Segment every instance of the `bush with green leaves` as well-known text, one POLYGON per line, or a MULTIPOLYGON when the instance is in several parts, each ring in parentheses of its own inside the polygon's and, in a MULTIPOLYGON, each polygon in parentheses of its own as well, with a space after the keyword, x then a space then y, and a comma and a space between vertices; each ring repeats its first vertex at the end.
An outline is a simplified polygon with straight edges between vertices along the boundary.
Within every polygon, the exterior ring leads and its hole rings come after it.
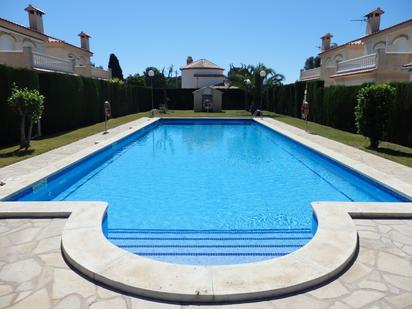
POLYGON ((20 117, 20 148, 27 150, 30 146, 30 142, 31 140, 33 123, 35 123, 39 121, 42 115, 44 108, 43 101, 44 103, 44 96, 40 94, 39 90, 18 87, 15 83, 13 83, 12 92, 10 96, 7 101, 10 106, 17 112, 20 117))
POLYGON ((124 85, 125 82, 122 80, 116 77, 112 78, 107 81, 114 84, 123 85, 124 85))
POLYGON ((358 132, 359 133, 370 139, 370 147, 373 149, 377 149, 380 141, 384 138, 388 124, 391 107, 396 95, 396 88, 388 84, 378 84, 380 85, 371 84, 363 87, 358 91, 357 98, 357 105, 355 108, 355 120, 358 132))

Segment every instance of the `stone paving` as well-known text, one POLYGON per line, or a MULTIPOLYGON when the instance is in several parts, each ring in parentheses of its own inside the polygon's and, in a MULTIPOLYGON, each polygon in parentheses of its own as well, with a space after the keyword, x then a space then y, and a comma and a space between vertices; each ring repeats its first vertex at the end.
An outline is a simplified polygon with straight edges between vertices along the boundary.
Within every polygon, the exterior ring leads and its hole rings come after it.
POLYGON ((0 308, 57 308, 62 309, 91 308, 95 309, 112 308, 218 308, 346 308, 412 308, 412 220, 355 220, 358 230, 360 242, 359 254, 351 267, 336 279, 326 285, 300 294, 282 298, 242 304, 200 306, 196 305, 160 303, 120 294, 97 285, 79 275, 68 267, 61 255, 60 240, 66 219, 1 219, 0 224, 0 308))

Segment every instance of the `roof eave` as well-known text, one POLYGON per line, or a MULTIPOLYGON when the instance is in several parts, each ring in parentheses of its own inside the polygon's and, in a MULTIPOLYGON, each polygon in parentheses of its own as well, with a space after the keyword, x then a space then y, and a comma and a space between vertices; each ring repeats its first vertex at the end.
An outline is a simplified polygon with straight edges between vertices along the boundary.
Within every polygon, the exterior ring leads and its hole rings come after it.
POLYGON ((180 69, 180 70, 184 70, 197 69, 206 69, 211 70, 209 69, 218 70, 224 71, 226 69, 221 68, 211 67, 193 67, 185 68, 187 67, 183 67, 181 68, 180 69))

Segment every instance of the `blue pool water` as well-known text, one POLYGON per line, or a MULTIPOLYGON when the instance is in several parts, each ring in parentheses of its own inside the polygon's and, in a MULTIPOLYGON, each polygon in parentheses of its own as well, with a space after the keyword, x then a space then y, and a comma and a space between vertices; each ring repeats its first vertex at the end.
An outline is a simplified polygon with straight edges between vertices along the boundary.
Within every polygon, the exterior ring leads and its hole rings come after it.
POLYGON ((303 146, 253 121, 229 120, 170 120, 158 122, 134 134, 63 172, 50 178, 44 183, 15 196, 13 200, 108 201, 110 206, 104 224, 105 234, 113 243, 131 252, 167 262, 197 264, 225 264, 250 262, 282 256, 296 250, 307 243, 316 231, 316 223, 310 205, 311 201, 405 201, 402 197, 358 175, 303 146))

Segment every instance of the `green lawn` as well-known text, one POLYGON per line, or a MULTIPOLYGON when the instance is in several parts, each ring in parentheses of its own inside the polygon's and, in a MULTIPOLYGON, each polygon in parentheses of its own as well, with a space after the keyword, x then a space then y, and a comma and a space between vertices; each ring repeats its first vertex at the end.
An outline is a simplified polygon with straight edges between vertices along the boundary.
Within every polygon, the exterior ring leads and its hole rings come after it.
MULTIPOLYGON (((412 167, 412 148, 410 148, 391 143, 383 142, 378 151, 367 149, 368 141, 362 136, 338 130, 325 126, 310 122, 308 127, 311 134, 316 134, 372 153, 407 166, 412 167)), ((17 146, 13 146, 4 148, 0 148, 0 167, 8 165, 39 154, 46 152, 50 150, 73 142, 88 136, 104 131, 104 123, 99 123, 94 125, 72 131, 45 137, 41 139, 33 140, 31 149, 27 152, 16 152, 17 146)), ((185 110, 181 111, 175 110, 171 110, 163 117, 251 117, 249 112, 242 110, 230 110, 219 113, 195 113, 191 110, 185 110)), ((300 119, 268 112, 264 115, 294 126, 300 128, 304 129, 305 123, 300 119)), ((109 127, 113 127, 150 115, 146 112, 121 117, 109 120, 109 127)))

